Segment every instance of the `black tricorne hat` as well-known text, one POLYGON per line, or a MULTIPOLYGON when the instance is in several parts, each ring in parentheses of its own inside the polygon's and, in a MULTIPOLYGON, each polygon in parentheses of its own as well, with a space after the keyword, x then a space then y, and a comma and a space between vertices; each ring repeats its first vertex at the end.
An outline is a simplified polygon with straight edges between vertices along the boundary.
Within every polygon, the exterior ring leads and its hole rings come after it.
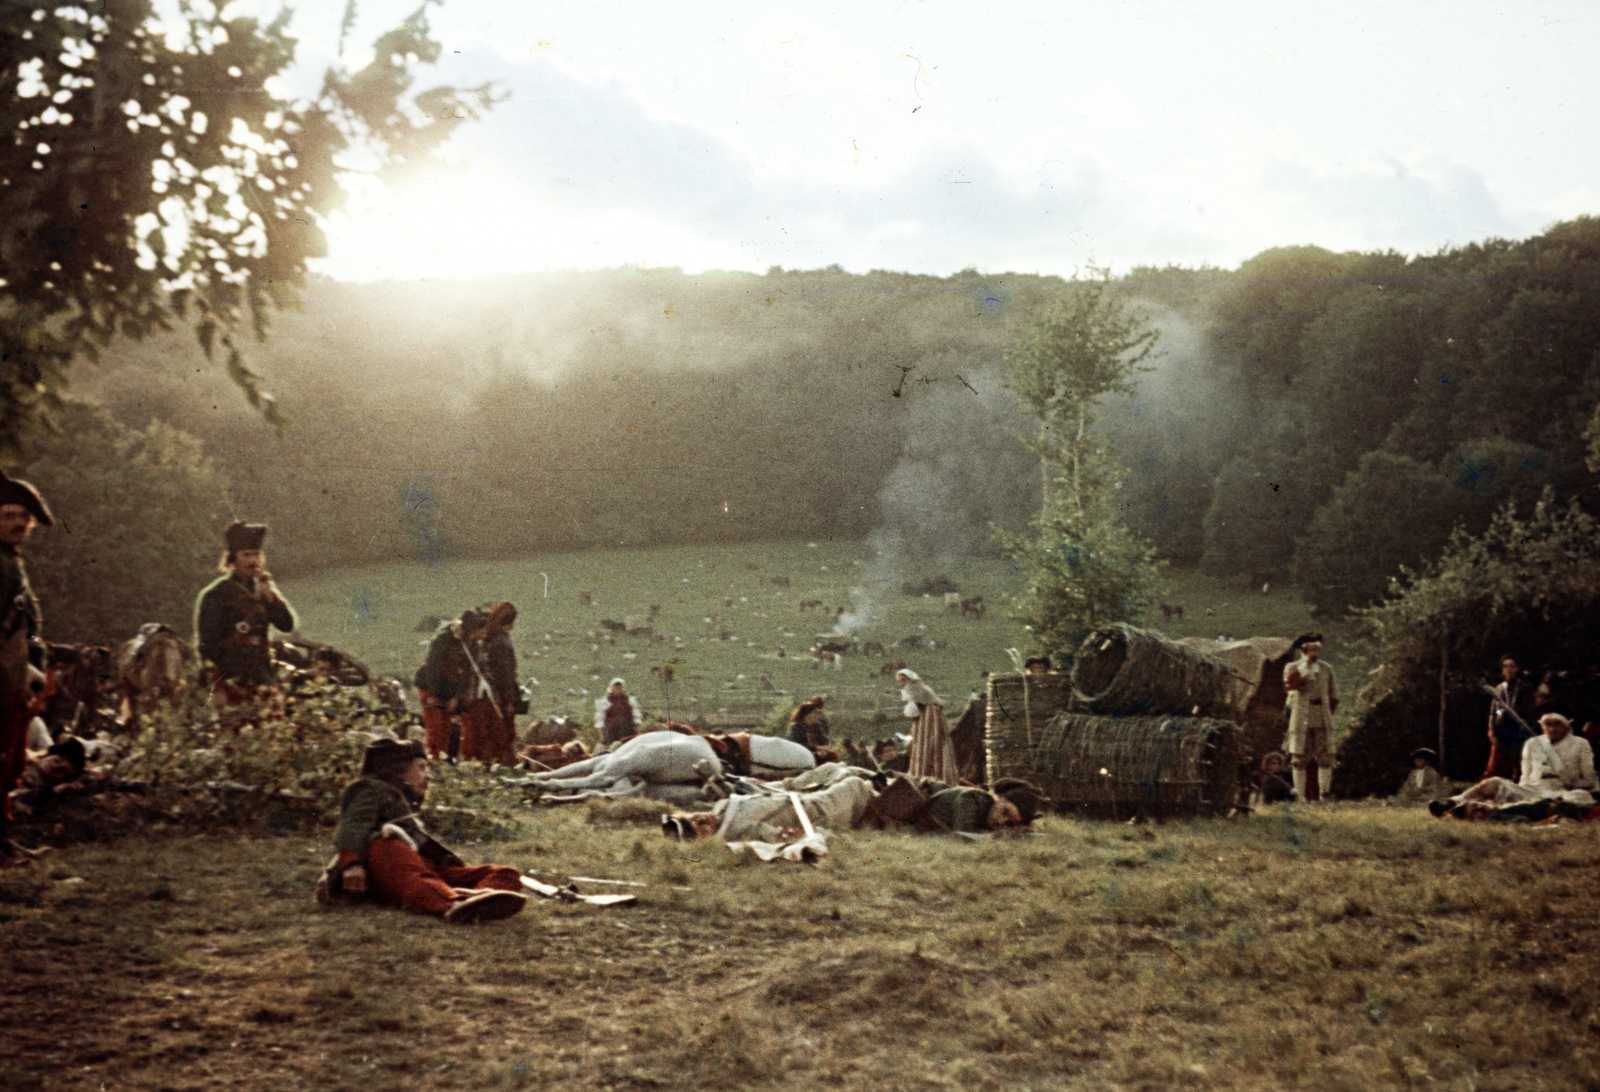
POLYGON ((1290 651, 1297 651, 1305 645, 1311 643, 1321 644, 1324 638, 1320 632, 1312 632, 1299 635, 1293 642, 1290 647, 1290 651))
POLYGON ((364 753, 361 776, 387 777, 402 771, 417 759, 427 757, 424 746, 421 740, 408 740, 404 741, 388 738, 379 738, 368 745, 364 753))
POLYGON ((1414 759, 1420 757, 1427 759, 1431 762, 1438 760, 1438 754, 1434 749, 1426 747, 1421 747, 1412 751, 1410 757, 1414 759))
POLYGON ((58 755, 66 759, 73 767, 76 772, 81 774, 85 768, 87 760, 86 748, 81 740, 75 737, 67 736, 58 741, 47 749, 46 755, 58 755))
POLYGON ((53 514, 39 490, 29 482, 12 478, 0 470, 0 505, 16 504, 28 510, 40 524, 53 527, 54 521, 53 514))
POLYGON ((228 525, 224 532, 224 539, 227 551, 261 550, 268 531, 267 524, 253 524, 240 520, 236 520, 228 525))

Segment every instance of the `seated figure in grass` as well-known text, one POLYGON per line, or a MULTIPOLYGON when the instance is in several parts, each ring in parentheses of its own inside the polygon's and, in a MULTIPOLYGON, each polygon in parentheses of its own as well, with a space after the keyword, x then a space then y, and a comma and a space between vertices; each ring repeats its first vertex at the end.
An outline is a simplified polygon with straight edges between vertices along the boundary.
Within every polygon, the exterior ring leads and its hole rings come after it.
POLYGON ((1296 792, 1290 781, 1284 777, 1285 769, 1285 760, 1282 752, 1271 752, 1263 757, 1260 769, 1260 780, 1259 791, 1261 803, 1265 804, 1292 801, 1298 799, 1296 792))
POLYGON ((1590 743, 1574 734, 1569 719, 1558 713, 1546 713, 1538 719, 1541 734, 1528 739, 1522 748, 1521 775, 1517 781, 1496 777, 1486 779, 1453 797, 1433 801, 1428 807, 1436 817, 1452 813, 1460 817, 1466 817, 1468 804, 1483 803, 1497 806, 1551 800, 1589 807, 1595 804, 1595 793, 1600 790, 1590 743))
POLYGON ((525 901, 518 869, 497 865, 465 866, 460 858, 429 836, 416 813, 430 785, 429 762, 422 742, 379 739, 367 746, 360 777, 345 788, 334 842, 338 853, 317 889, 318 901, 330 901, 342 896, 365 896, 460 923, 506 917, 521 911, 525 901))
POLYGON ((1397 794, 1401 800, 1418 803, 1436 796, 1442 781, 1440 773, 1434 764, 1438 757, 1437 752, 1431 748, 1423 747, 1412 751, 1412 768, 1397 794))

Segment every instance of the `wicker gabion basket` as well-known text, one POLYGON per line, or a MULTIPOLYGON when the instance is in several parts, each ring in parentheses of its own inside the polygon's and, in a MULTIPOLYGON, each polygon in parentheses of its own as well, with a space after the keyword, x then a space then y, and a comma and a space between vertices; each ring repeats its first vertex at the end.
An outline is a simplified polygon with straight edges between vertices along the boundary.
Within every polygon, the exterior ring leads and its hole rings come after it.
POLYGON ((1159 635, 1123 623, 1097 629, 1082 643, 1073 668, 1072 681, 1077 707, 1084 711, 1113 716, 1178 714, 1238 720, 1257 689, 1258 679, 1249 677, 1227 662, 1159 635))
POLYGON ((989 676, 987 687, 985 738, 986 769, 990 781, 1009 775, 993 771, 1006 768, 1014 761, 1013 755, 1030 754, 1051 718, 1058 713, 1072 708, 1072 686, 1066 674, 1042 675, 1005 674, 989 676))
POLYGON ((1119 818, 1138 816, 1175 818, 1226 814, 1236 803, 1240 754, 1239 728, 1230 722, 1198 717, 1111 717, 1061 711, 1042 724, 1032 746, 990 744, 990 778, 1020 777, 1042 788, 1058 811, 1090 817, 1119 818))

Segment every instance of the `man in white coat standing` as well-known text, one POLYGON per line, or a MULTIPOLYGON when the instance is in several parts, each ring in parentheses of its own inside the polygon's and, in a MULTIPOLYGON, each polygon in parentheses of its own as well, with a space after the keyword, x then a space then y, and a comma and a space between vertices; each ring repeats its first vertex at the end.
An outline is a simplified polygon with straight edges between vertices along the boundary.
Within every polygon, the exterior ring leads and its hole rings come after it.
POLYGON ((1294 787, 1300 799, 1306 799, 1308 767, 1313 760, 1317 763, 1319 796, 1326 797, 1331 785, 1334 758, 1331 740, 1334 713, 1339 703, 1336 681, 1331 667, 1321 659, 1322 637, 1319 632, 1298 637, 1291 648, 1299 652, 1299 657, 1284 669, 1284 687, 1288 696, 1289 722, 1284 748, 1290 755, 1294 787))

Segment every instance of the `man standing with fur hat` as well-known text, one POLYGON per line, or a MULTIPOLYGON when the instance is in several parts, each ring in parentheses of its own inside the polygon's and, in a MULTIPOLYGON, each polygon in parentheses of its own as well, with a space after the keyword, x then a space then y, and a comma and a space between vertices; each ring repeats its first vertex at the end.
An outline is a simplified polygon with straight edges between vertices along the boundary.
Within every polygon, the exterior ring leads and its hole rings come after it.
POLYGON ((196 645, 203 660, 213 666, 213 702, 233 706, 259 700, 263 690, 276 691, 276 669, 269 642, 269 626, 284 632, 293 632, 297 619, 266 570, 263 546, 268 527, 236 520, 224 530, 225 552, 218 566, 223 575, 199 593, 195 610, 196 645))
POLYGON ((1299 651, 1299 657, 1284 669, 1284 686, 1287 694, 1290 714, 1284 749, 1290 753, 1294 789, 1301 800, 1307 800, 1307 769, 1312 761, 1317 763, 1319 797, 1326 797, 1331 785, 1334 757, 1331 741, 1334 714, 1340 701, 1332 668, 1321 659, 1322 637, 1320 633, 1311 633, 1297 637, 1290 650, 1299 651))
POLYGON ((454 853, 430 837, 417 814, 430 782, 429 762, 422 741, 379 738, 366 748, 360 777, 348 785, 341 796, 339 824, 335 834, 336 857, 318 887, 317 898, 325 903, 339 897, 366 896, 461 924, 509 916, 524 908, 520 874, 514 867, 495 865, 468 867, 454 853))
POLYGON ((42 649, 37 639, 42 620, 39 603, 33 593, 19 551, 37 524, 53 526, 53 514, 35 486, 0 473, 0 798, 0 866, 24 859, 28 855, 9 839, 12 811, 10 794, 18 785, 26 766, 26 743, 33 699, 44 683, 42 649))

